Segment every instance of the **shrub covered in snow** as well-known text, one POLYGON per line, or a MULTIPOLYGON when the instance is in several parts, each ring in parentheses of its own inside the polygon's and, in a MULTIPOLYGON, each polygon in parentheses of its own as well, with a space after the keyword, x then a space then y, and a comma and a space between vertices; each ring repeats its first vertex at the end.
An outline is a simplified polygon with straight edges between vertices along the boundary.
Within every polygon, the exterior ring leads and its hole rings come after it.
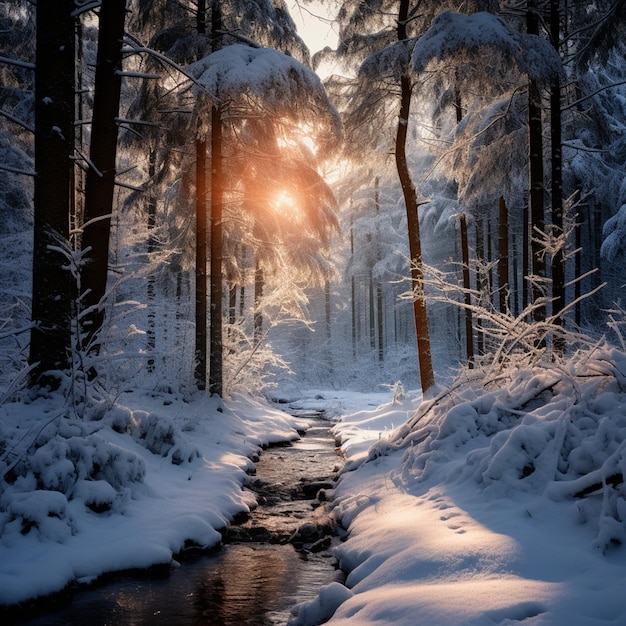
POLYGON ((370 459, 386 454, 389 449, 406 448, 400 473, 406 482, 424 481, 435 473, 448 472, 451 481, 473 480, 489 497, 500 498, 523 492, 540 494, 553 500, 571 499, 577 501, 578 521, 596 524, 596 546, 604 551, 615 543, 626 543, 626 389, 626 354, 603 344, 576 354, 564 362, 544 360, 532 367, 516 368, 512 361, 501 371, 470 370, 460 377, 453 386, 435 398, 422 404, 416 415, 397 431, 390 441, 382 441, 370 450, 370 459))
POLYGON ((154 454, 169 458, 173 464, 179 465, 201 457, 197 447, 190 443, 181 430, 170 418, 141 411, 131 411, 117 407, 108 414, 106 420, 112 429, 119 433, 129 434, 138 443, 154 454))
POLYGON ((125 407, 115 406, 96 421, 84 421, 66 418, 61 413, 42 427, 35 422, 23 425, 24 435, 17 429, 5 429, 0 457, 0 532, 5 540, 15 534, 36 534, 42 538, 62 542, 75 531, 69 507, 70 502, 82 503, 86 511, 100 515, 124 511, 137 486, 142 484, 146 475, 146 455, 132 450, 137 444, 153 455, 167 458, 174 465, 183 465, 201 457, 197 447, 190 442, 171 418, 141 411, 131 411, 125 407))

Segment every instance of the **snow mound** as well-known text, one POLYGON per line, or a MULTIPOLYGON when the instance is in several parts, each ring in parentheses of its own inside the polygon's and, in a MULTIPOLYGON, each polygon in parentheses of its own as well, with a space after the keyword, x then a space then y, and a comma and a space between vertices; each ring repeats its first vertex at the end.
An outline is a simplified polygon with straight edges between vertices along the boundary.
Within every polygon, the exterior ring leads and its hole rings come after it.
POLYGON ((522 493, 540 495, 555 502, 567 500, 575 501, 583 518, 596 524, 596 547, 605 552, 611 545, 626 543, 626 488, 623 483, 626 472, 626 355, 612 348, 604 347, 578 354, 566 364, 542 363, 538 367, 500 372, 497 382, 476 377, 461 379, 451 388, 429 402, 424 402, 416 414, 387 441, 380 441, 370 448, 369 459, 373 460, 393 449, 405 449, 400 471, 405 483, 424 483, 439 475, 451 484, 472 481, 491 499, 503 498, 522 493))
POLYGON ((348 588, 337 582, 333 582, 320 588, 319 595, 313 600, 294 607, 292 613, 296 616, 288 621, 288 626, 316 626, 328 620, 340 605, 350 598, 353 594, 348 588))

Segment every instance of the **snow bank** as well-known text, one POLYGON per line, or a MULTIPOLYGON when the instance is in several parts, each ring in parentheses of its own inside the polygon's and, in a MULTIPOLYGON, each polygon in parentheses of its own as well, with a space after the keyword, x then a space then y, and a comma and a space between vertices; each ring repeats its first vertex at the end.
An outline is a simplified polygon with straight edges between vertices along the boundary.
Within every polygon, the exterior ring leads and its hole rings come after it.
POLYGON ((626 489, 623 484, 626 459, 626 355, 603 346, 578 355, 565 364, 544 363, 533 369, 502 371, 488 382, 474 373, 434 399, 423 403, 399 429, 384 430, 406 418, 407 406, 390 404, 348 415, 335 428, 351 470, 344 473, 335 492, 337 519, 350 530, 348 540, 337 549, 341 565, 349 572, 346 583, 351 593, 337 609, 329 624, 413 626, 417 623, 459 625, 523 624, 561 626, 626 623, 626 607, 621 600, 626 579, 626 489))
POLYGON ((9 605, 62 590, 72 581, 89 582, 106 572, 171 563, 173 556, 187 545, 213 546, 222 540, 219 532, 234 516, 255 506, 254 496, 241 488, 247 471, 253 467, 250 457, 262 446, 271 442, 298 438, 294 419, 264 404, 238 397, 222 408, 216 400, 203 398, 189 403, 173 397, 135 392, 124 396, 108 410, 98 409, 100 417, 92 421, 69 419, 63 406, 55 406, 55 398, 40 398, 28 404, 14 403, 0 406, 0 604, 9 605))

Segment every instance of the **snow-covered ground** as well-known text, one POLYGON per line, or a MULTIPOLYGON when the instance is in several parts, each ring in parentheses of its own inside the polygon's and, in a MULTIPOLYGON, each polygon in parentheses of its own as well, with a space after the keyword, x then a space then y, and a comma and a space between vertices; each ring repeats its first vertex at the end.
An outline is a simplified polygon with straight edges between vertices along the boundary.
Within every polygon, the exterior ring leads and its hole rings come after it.
POLYGON ((349 572, 345 588, 335 583, 323 588, 317 600, 301 606, 293 624, 310 625, 334 612, 330 625, 381 626, 484 626, 522 624, 530 626, 601 626, 626 624, 626 539, 626 505, 623 478, 626 465, 626 359, 621 352, 600 350, 570 363, 568 368, 545 366, 501 374, 502 380, 484 388, 485 381, 469 381, 420 406, 419 398, 410 396, 345 416, 335 428, 349 462, 335 494, 337 516, 349 530, 348 540, 337 550, 341 566, 349 572))
MULTIPOLYGON (((623 480, 626 470, 626 355, 608 348, 600 348, 563 366, 550 364, 501 372, 491 379, 470 372, 447 391, 423 403, 417 393, 312 391, 297 404, 304 409, 327 409, 346 458, 346 468, 335 491, 335 513, 349 534, 336 553, 348 575, 345 587, 336 582, 322 588, 317 599, 294 608, 293 626, 309 626, 329 617, 331 625, 458 626, 528 625, 579 626, 626 625, 623 590, 626 586, 626 502, 623 480)), ((188 540, 207 546, 219 541, 218 529, 254 504, 249 493, 240 488, 259 444, 297 438, 297 420, 270 406, 241 398, 220 404, 206 399, 187 403, 172 397, 135 393, 121 396, 116 404, 92 421, 59 420, 52 402, 40 398, 30 404, 7 404, 0 408, 0 427, 8 445, 0 452, 5 478, 0 504, 0 602, 13 603, 61 589, 72 580, 90 580, 106 571, 168 563, 188 540), (37 450, 26 459, 19 456, 35 442, 37 450)))
POLYGON ((61 590, 72 581, 90 581, 106 572, 166 564, 189 542, 208 547, 220 542, 220 530, 238 513, 249 510, 256 503, 250 492, 241 489, 247 470, 254 467, 250 458, 266 443, 297 439, 296 422, 292 417, 265 404, 241 398, 229 401, 223 408, 214 398, 187 403, 170 395, 135 393, 124 395, 96 420, 88 421, 54 417, 69 412, 52 399, 40 398, 30 403, 8 403, 0 407, 0 497, 0 604, 13 604, 61 590))

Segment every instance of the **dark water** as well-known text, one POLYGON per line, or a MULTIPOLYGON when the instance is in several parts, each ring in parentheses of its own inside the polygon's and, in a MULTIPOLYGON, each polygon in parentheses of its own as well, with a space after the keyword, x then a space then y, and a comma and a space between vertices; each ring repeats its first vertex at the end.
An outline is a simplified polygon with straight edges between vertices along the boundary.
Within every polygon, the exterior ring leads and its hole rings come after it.
POLYGON ((262 454, 248 486, 258 493, 259 506, 250 518, 225 532, 225 546, 215 554, 189 552, 180 556, 181 565, 164 575, 117 575, 112 579, 55 599, 55 603, 9 615, 0 615, 3 624, 39 625, 91 625, 132 626, 150 624, 232 626, 267 626, 288 624, 293 605, 316 597, 320 586, 342 579, 332 555, 332 545, 337 542, 326 505, 314 496, 331 486, 328 481, 340 467, 327 421, 308 416, 305 421, 312 425, 303 439, 291 445, 267 449, 262 454))

